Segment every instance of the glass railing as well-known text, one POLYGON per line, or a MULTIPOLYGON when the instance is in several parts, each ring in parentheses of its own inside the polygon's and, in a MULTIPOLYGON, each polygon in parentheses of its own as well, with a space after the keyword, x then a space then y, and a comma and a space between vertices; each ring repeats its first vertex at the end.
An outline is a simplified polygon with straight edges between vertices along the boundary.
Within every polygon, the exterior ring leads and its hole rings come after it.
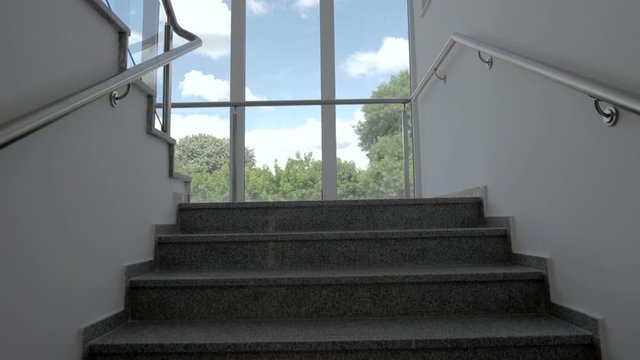
POLYGON ((197 108, 195 109, 172 109, 172 136, 179 140, 174 153, 174 166, 176 171, 192 177, 191 192, 191 202, 228 202, 230 198, 230 137, 229 108, 197 108))
MULTIPOLYGON (((119 0, 102 0, 130 29, 130 33, 126 53, 127 67, 129 68, 154 58, 160 54, 173 48, 171 41, 165 43, 167 35, 173 37, 173 32, 167 24, 167 17, 161 0, 141 1, 119 0)), ((140 80, 156 94, 156 103, 161 104, 165 101, 165 92, 164 81, 166 68, 162 68, 145 76, 140 80)), ((166 132, 167 128, 163 107, 157 107, 155 111, 155 129, 166 132)))
MULTIPOLYGON (((323 200, 323 172, 320 106, 272 106, 268 107, 248 107, 246 111, 244 167, 244 201, 276 201, 323 200)), ((370 199, 387 199, 411 197, 413 193, 413 171, 411 121, 407 106, 395 104, 374 105, 345 105, 337 106, 336 130, 337 134, 337 191, 339 200, 370 199)), ((175 169, 192 177, 192 202, 230 202, 231 169, 229 108, 193 108, 189 109, 173 109, 172 122, 173 136, 178 139, 175 154, 175 169)))
POLYGON ((410 197, 413 192, 413 161, 411 157, 413 145, 411 133, 411 122, 409 108, 402 105, 379 104, 359 106, 337 106, 337 157, 338 200, 359 199, 385 199, 410 197), (405 165, 407 168, 408 180, 405 175, 405 165))
POLYGON ((293 107, 255 107, 246 109, 245 144, 249 156, 245 156, 245 201, 275 201, 322 200, 322 167, 321 110, 320 106, 295 106, 293 107))

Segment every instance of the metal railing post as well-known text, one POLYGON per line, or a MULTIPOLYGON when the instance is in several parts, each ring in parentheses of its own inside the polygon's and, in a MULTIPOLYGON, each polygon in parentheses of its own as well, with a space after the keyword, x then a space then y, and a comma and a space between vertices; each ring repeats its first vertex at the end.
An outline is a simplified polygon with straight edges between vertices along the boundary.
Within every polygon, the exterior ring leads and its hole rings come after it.
POLYGON ((404 180, 404 193, 406 199, 411 197, 410 167, 410 156, 409 141, 408 126, 406 116, 406 105, 404 105, 401 115, 402 135, 403 160, 404 180))
MULTIPOLYGON (((162 131, 170 136, 171 128, 171 109, 172 93, 171 95, 172 87, 172 63, 168 63, 163 68, 163 112, 162 131)), ((167 23, 164 29, 164 51, 166 52, 170 51, 173 45, 173 29, 171 25, 167 23)))
POLYGON ((235 136, 238 132, 238 125, 237 121, 238 117, 238 111, 237 107, 233 107, 232 110, 231 122, 230 153, 230 201, 234 203, 238 201, 238 167, 237 153, 235 144, 236 136, 235 136))

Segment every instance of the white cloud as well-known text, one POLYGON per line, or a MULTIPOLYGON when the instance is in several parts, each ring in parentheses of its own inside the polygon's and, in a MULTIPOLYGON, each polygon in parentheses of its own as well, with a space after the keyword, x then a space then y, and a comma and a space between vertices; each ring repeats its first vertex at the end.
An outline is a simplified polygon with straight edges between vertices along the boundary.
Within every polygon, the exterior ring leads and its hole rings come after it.
POLYGON ((308 12, 312 9, 319 6, 319 0, 295 0, 293 6, 299 10, 302 18, 308 18, 308 12))
POLYGON ((407 39, 394 37, 385 37, 379 49, 375 51, 365 51, 357 52, 349 56, 343 67, 349 76, 353 77, 372 76, 393 74, 409 68, 409 45, 407 39))
MULTIPOLYGON (((257 129, 247 132, 245 142, 247 147, 254 149, 257 166, 265 165, 273 169, 274 159, 283 167, 286 163, 287 159, 295 156, 295 152, 306 153, 313 152, 315 159, 321 159, 321 121, 310 117, 305 123, 297 127, 272 129, 257 129)), ((186 136, 203 133, 225 138, 229 138, 229 120, 218 116, 198 114, 184 116, 175 113, 172 117, 172 136, 178 140, 186 136)), ((337 156, 343 160, 354 161, 359 168, 363 169, 368 166, 368 160, 365 154, 357 145, 358 139, 353 130, 353 125, 363 118, 362 111, 356 111, 351 119, 337 119, 336 125, 338 136, 338 143, 337 156)))
MULTIPOLYGON (((223 79, 217 79, 213 74, 206 74, 200 71, 192 70, 190 72, 186 73, 179 85, 182 96, 197 96, 212 102, 221 101, 228 101, 230 97, 230 81, 223 79)), ((247 101, 253 101, 266 100, 266 97, 255 95, 249 88, 245 88, 245 96, 247 101)))
MULTIPOLYGON (((195 51, 209 57, 215 60, 230 55, 231 11, 230 7, 222 0, 181 0, 173 2, 173 6, 180 24, 186 29, 198 35, 203 41, 203 46, 195 51)), ((269 13, 269 7, 265 1, 261 0, 248 0, 247 5, 248 12, 258 15, 269 13)), ((176 39, 176 45, 184 44, 184 39, 176 39)))
POLYGON ((137 55, 142 51, 143 43, 143 38, 141 33, 135 31, 131 31, 131 32, 128 39, 128 49, 130 52, 132 56, 137 55))
MULTIPOLYGON (((264 129, 256 129, 246 133, 246 146, 255 150, 256 162, 259 166, 265 165, 273 167, 275 159, 283 167, 286 163, 287 159, 295 156, 296 151, 302 154, 312 152, 315 159, 321 159, 321 120, 309 117, 305 123, 299 126, 290 128, 264 129)), ((336 128, 338 135, 338 143, 337 156, 343 160, 354 161, 359 168, 367 168, 368 160, 365 154, 358 146, 358 139, 352 127, 364 116, 358 110, 350 120, 337 119, 336 128)))
POLYGON ((359 169, 364 169, 368 167, 369 161, 366 155, 358 145, 358 137, 354 130, 354 126, 360 121, 364 121, 364 114, 360 109, 359 111, 354 112, 351 119, 337 119, 336 122, 337 144, 337 157, 345 161, 353 161, 359 169))
POLYGON ((258 15, 262 15, 268 13, 270 9, 269 8, 267 4, 263 1, 257 0, 248 0, 247 3, 247 9, 250 13, 258 15))
POLYGON ((142 34, 138 32, 132 30, 129 36, 129 45, 131 45, 142 41, 142 34))
POLYGON ((319 5, 319 0, 296 0, 294 4, 294 6, 301 10, 307 10, 311 8, 316 7, 319 5))
POLYGON ((289 157, 294 157, 296 152, 305 153, 313 152, 314 158, 318 160, 321 156, 321 122, 315 119, 310 118, 301 126, 290 128, 266 129, 257 129, 247 132, 246 137, 246 146, 253 149, 256 157, 256 162, 259 166, 266 165, 272 168, 276 160, 280 166, 284 166, 289 157))
POLYGON ((203 98, 209 101, 224 101, 229 99, 230 86, 229 81, 215 78, 215 76, 210 74, 205 74, 202 72, 193 70, 185 74, 184 78, 179 85, 182 96, 195 96, 203 98))
POLYGON ((264 101, 268 99, 264 96, 262 96, 254 94, 250 88, 246 87, 245 90, 245 97, 246 101, 264 101))
MULTIPOLYGON (((287 159, 294 156, 296 152, 305 153, 313 152, 314 159, 321 159, 321 120, 310 117, 305 123, 297 127, 272 129, 257 129, 246 133, 246 146, 255 149, 256 161, 259 166, 266 165, 272 168, 275 160, 283 167, 286 163, 287 159)), ((336 119, 336 129, 338 136, 337 156, 343 160, 354 161, 359 168, 363 169, 368 167, 368 159, 363 151, 358 146, 358 139, 353 129, 353 125, 363 118, 363 114, 359 111, 354 114, 353 119, 336 119)))
POLYGON ((171 136, 178 140, 190 135, 205 134, 209 134, 221 138, 229 138, 230 132, 230 126, 228 117, 224 118, 218 116, 205 114, 198 114, 188 115, 176 114, 175 111, 172 115, 172 119, 171 136))
MULTIPOLYGON (((173 2, 173 6, 180 23, 184 28, 197 34, 203 41, 203 46, 196 51, 213 59, 217 59, 230 55, 230 46, 231 12, 229 6, 221 0, 182 0, 173 2)), ((184 43, 184 40, 175 39, 177 44, 184 43)))

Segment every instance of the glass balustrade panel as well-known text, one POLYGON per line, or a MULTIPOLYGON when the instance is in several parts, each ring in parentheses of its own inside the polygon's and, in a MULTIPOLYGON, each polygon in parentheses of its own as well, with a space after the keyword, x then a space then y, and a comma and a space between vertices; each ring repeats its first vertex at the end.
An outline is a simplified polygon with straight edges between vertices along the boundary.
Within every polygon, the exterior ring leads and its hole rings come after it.
POLYGON ((321 110, 319 106, 301 106, 299 107, 280 107, 250 108, 246 110, 245 157, 245 196, 247 201, 277 201, 322 200, 322 164, 321 141, 321 110))
POLYGON ((175 147, 174 166, 175 171, 192 177, 191 190, 191 202, 230 202, 230 176, 229 111, 226 107, 221 109, 172 109, 172 136, 178 141, 175 147))

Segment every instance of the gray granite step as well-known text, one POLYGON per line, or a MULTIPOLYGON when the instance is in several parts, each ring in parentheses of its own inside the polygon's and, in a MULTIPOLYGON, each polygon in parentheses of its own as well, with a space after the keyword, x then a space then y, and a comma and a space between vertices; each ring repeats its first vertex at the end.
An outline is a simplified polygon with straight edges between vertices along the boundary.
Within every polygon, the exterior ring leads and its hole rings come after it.
POLYGON ((507 228, 487 228, 481 198, 444 199, 218 204, 182 204, 179 209, 177 233, 159 236, 156 249, 156 272, 134 277, 129 282, 128 303, 131 322, 88 345, 88 360, 371 360, 540 360, 596 360, 598 353, 593 335, 547 315, 550 303, 545 274, 538 270, 514 265, 507 228))
POLYGON ((274 271, 188 272, 178 273, 156 272, 133 278, 130 282, 130 301, 132 318, 136 320, 205 320, 347 318, 409 317, 451 314, 469 314, 540 313, 545 311, 548 304, 548 294, 543 273, 533 269, 510 265, 485 265, 481 266, 416 266, 397 268, 370 268, 274 271))
POLYGON ((389 230, 381 231, 258 233, 232 234, 181 234, 158 236, 155 259, 158 269, 177 271, 243 270, 268 270, 336 267, 425 265, 448 264, 504 264, 512 261, 511 246, 507 228, 467 228, 456 229, 389 230))
POLYGON ((385 360, 397 359, 410 360, 424 359, 533 360, 596 360, 592 335, 546 315, 514 315, 504 316, 451 317, 353 320, 349 319, 300 321, 186 322, 132 322, 91 343, 88 349, 88 359, 117 360, 131 359, 148 360, 207 359, 244 360, 270 359, 291 360, 295 359, 312 360, 328 359, 385 360))
POLYGON ((440 198, 435 199, 332 201, 282 202, 218 204, 180 204, 178 216, 178 225, 182 233, 287 232, 311 231, 372 230, 477 227, 485 224, 481 198, 440 198))

